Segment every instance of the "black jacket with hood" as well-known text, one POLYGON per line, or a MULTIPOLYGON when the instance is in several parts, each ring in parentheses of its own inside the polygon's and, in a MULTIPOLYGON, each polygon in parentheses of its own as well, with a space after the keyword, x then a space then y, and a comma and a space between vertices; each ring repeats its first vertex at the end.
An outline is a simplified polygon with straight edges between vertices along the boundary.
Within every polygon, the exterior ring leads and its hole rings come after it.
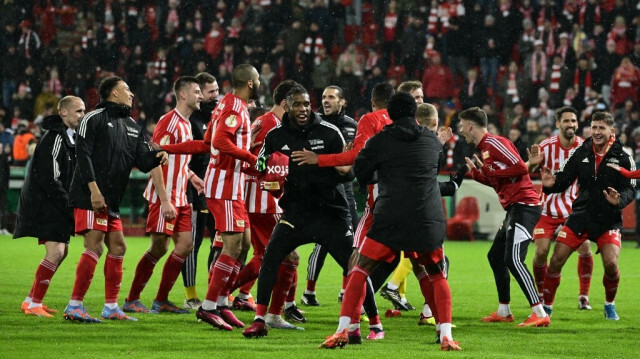
POLYGON ((157 151, 152 150, 144 137, 140 127, 130 116, 131 109, 127 106, 110 102, 103 102, 98 105, 96 110, 86 114, 79 126, 77 132, 76 154, 77 164, 71 185, 70 206, 88 210, 92 210, 91 199, 91 193, 88 186, 89 182, 96 181, 99 188, 106 202, 108 214, 115 217, 119 217, 119 207, 130 176, 131 169, 135 167, 144 172, 148 172, 160 164, 160 160, 156 156, 157 151))
POLYGON ((30 162, 19 200, 14 238, 25 237, 32 237, 59 242, 68 242, 74 228, 74 221, 73 212, 69 205, 69 191, 75 164, 74 143, 61 117, 57 115, 45 117, 42 125, 43 129, 47 130, 37 146, 30 162))
POLYGON ((379 190, 373 213, 375 220, 367 236, 393 249, 422 252, 430 252, 442 246, 445 233, 444 211, 441 201, 440 187, 437 179, 439 154, 443 149, 436 136, 429 130, 418 125, 414 118, 400 118, 370 139, 355 160, 355 175, 361 184, 370 183, 376 171, 379 190))

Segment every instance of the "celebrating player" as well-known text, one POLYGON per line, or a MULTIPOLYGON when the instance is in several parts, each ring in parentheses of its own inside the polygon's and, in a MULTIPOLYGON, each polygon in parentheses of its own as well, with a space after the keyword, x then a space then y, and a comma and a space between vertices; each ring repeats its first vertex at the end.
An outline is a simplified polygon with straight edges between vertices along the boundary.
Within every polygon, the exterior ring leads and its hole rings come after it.
POLYGON ((607 164, 615 164, 627 170, 635 171, 635 164, 630 154, 625 152, 622 144, 615 136, 613 127, 614 123, 613 116, 606 112, 597 112, 592 115, 591 124, 592 136, 573 152, 557 173, 553 176, 550 169, 544 168, 542 176, 543 190, 545 194, 564 192, 576 179, 579 189, 578 196, 573 203, 572 210, 563 228, 558 234, 557 239, 544 283, 544 309, 551 313, 556 291, 560 283, 561 269, 571 254, 587 239, 595 240, 602 258, 604 269, 603 284, 605 288, 604 314, 606 319, 619 320, 614 303, 620 278, 618 267, 618 260, 621 244, 622 211, 635 197, 635 181, 626 178, 607 164))
POLYGON ((58 312, 41 303, 49 287, 51 279, 67 254, 69 241, 73 231, 73 212, 69 205, 69 190, 75 166, 74 140, 73 136, 85 112, 84 102, 76 96, 68 96, 61 99, 58 104, 59 115, 54 115, 44 118, 42 128, 47 130, 38 144, 31 160, 19 200, 14 238, 27 237, 36 237, 45 248, 45 256, 38 267, 31 290, 21 306, 22 311, 27 315, 49 317, 58 312))
MULTIPOLYGON (((168 300, 168 295, 181 271, 185 258, 192 252, 191 212, 186 193, 189 181, 199 193, 203 191, 204 183, 188 166, 192 155, 170 155, 168 164, 152 170, 144 195, 149 204, 149 214, 147 219, 146 232, 151 234, 151 246, 144 254, 138 263, 128 297, 123 306, 123 311, 128 312, 147 313, 151 311, 140 301, 140 295, 150 278, 158 260, 166 254, 169 243, 171 237, 176 246, 165 263, 158 291, 151 307, 152 312, 168 312, 180 314, 189 313, 187 309, 181 309, 168 300)), ((160 144, 171 144, 184 142, 192 139, 191 125, 188 119, 194 111, 198 111, 203 97, 198 81, 195 77, 184 76, 177 79, 173 88, 176 99, 176 108, 161 117, 154 130, 153 141, 160 144)))

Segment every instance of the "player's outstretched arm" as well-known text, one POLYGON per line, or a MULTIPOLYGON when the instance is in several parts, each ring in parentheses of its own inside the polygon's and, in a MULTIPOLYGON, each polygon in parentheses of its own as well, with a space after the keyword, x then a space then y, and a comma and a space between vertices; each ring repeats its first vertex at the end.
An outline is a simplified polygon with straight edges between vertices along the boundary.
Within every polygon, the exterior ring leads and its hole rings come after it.
POLYGON ((257 157, 248 151, 235 146, 232 140, 232 133, 225 131, 216 131, 212 143, 213 147, 220 151, 222 153, 224 153, 234 158, 247 162, 252 166, 256 165, 257 157))
POLYGON ((609 163, 607 163, 607 165, 615 170, 620 172, 621 175, 628 179, 640 179, 640 170, 631 171, 619 166, 620 165, 609 163))

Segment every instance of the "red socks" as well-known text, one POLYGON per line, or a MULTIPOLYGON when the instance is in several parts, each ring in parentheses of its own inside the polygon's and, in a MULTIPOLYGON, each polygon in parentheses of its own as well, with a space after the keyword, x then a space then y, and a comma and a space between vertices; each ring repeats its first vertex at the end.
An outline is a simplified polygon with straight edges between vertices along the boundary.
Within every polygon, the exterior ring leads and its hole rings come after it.
POLYGON ((609 277, 605 274, 603 277, 603 284, 605 288, 605 293, 606 301, 610 303, 614 302, 617 292, 620 276, 619 271, 616 271, 614 277, 609 277))
POLYGON ((561 272, 554 272, 548 269, 544 282, 544 304, 549 306, 553 305, 556 292, 560 284, 561 278, 561 272))
POLYGON ((426 304, 428 304, 430 308, 437 323, 439 323, 438 319, 439 319, 437 308, 437 304, 434 298, 434 288, 429 277, 426 272, 423 272, 418 279, 420 287, 426 304))
POLYGON ((431 308, 437 323, 452 323, 452 305, 450 288, 443 272, 429 276, 433 293, 435 308, 431 308))
POLYGON ((81 256, 76 269, 76 276, 73 290, 71 300, 75 300, 82 301, 91 283, 97 263, 99 258, 97 254, 86 249, 81 256))
POLYGON ((206 300, 217 302, 218 298, 223 292, 232 275, 237 260, 227 255, 221 254, 210 272, 211 274, 211 278, 206 296, 206 300))
POLYGON ((168 295, 181 271, 182 266, 185 261, 186 257, 181 256, 173 251, 165 263, 163 269, 161 281, 158 290, 156 297, 156 301, 165 301, 168 299, 168 295))
POLYGON ((130 290, 128 297, 127 296, 126 301, 134 301, 140 299, 140 294, 145 287, 152 274, 154 269, 157 262, 157 259, 153 257, 149 251, 146 251, 138 263, 136 268, 134 278, 130 290))
POLYGON ((286 302, 293 302, 295 301, 297 285, 298 277, 297 269, 293 274, 293 279, 286 298, 286 302))
POLYGON ((357 265, 355 265, 350 272, 348 276, 348 283, 343 298, 340 314, 341 317, 345 316, 349 317, 353 320, 357 312, 357 318, 359 319, 361 308, 365 293, 365 283, 369 273, 367 270, 357 265))
POLYGON ((578 258, 578 273, 580 286, 580 295, 588 296, 590 287, 591 278, 593 270, 593 255, 583 256, 579 255, 578 258))
POLYGON ((34 284, 30 295, 33 303, 42 303, 42 300, 46 293, 48 289, 51 280, 54 274, 57 269, 56 265, 46 259, 43 259, 37 269, 35 276, 34 284))
POLYGON ((231 291, 236 288, 240 288, 240 292, 248 295, 259 274, 260 267, 262 263, 262 256, 253 256, 252 258, 244 267, 239 273, 235 282, 234 287, 231 291))
POLYGON ((240 271, 240 268, 242 264, 239 260, 236 260, 231 274, 223 291, 222 292, 222 296, 227 297, 228 297, 234 287, 235 283, 240 271))
POLYGON ((273 289, 271 303, 269 309, 269 314, 281 315, 284 304, 294 278, 294 275, 297 271, 297 264, 289 261, 283 261, 280 265, 277 279, 273 289))
POLYGON ((122 271, 123 256, 118 256, 107 254, 106 260, 104 268, 105 282, 105 303, 108 304, 113 303, 117 303, 118 295, 120 290, 123 272, 122 271))
POLYGON ((316 282, 316 281, 311 280, 307 280, 307 286, 306 290, 309 292, 315 292, 316 282))
MULTIPOLYGON (((543 292, 545 279, 548 267, 547 263, 545 262, 544 266, 538 266, 534 264, 533 265, 533 274, 535 282, 537 287, 538 293, 541 298, 543 292)), ((580 269, 580 265, 578 268, 580 269)))

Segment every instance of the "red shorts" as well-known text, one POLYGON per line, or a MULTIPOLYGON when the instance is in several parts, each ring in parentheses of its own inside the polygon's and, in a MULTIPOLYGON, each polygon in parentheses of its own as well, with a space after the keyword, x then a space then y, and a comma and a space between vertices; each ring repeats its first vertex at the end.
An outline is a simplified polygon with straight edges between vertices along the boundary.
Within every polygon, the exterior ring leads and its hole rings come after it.
POLYGON ((74 208, 75 226, 75 230, 76 234, 83 234, 90 230, 95 230, 107 233, 112 232, 122 232, 122 224, 120 219, 109 215, 106 210, 100 213, 89 210, 77 208, 74 208))
POLYGON ((558 228, 564 225, 566 218, 554 218, 550 216, 545 215, 541 215, 540 218, 533 231, 533 241, 539 238, 553 239, 558 228))
MULTIPOLYGON (((367 257, 377 261, 384 261, 388 263, 391 263, 399 253, 399 251, 394 250, 383 244, 366 236, 360 248, 359 253, 367 257)), ((432 265, 444 260, 444 251, 442 247, 430 252, 420 253, 412 251, 405 251, 404 254, 406 258, 417 258, 420 264, 427 265, 432 265)))
MULTIPOLYGON (((558 234, 556 241, 564 244, 575 250, 585 241, 589 239, 589 234, 586 232, 579 236, 568 227, 564 226, 558 234)), ((617 230, 610 230, 604 233, 598 238, 595 240, 599 251, 605 244, 613 244, 621 248, 621 235, 620 231, 616 229, 617 230)), ((595 239, 591 238, 592 242, 595 239)))
POLYGON ((215 224, 215 228, 219 233, 230 232, 236 232, 234 233, 244 232, 245 228, 249 228, 249 220, 244 201, 240 200, 228 200, 222 199, 206 198, 207 207, 214 217, 215 224))
POLYGON ((149 203, 149 212, 146 223, 146 233, 162 233, 172 237, 174 233, 185 232, 189 232, 192 230, 191 211, 190 206, 176 207, 176 217, 172 220, 166 220, 161 214, 160 208, 162 204, 158 203, 149 203))
POLYGON ((216 234, 214 237, 213 245, 211 245, 215 248, 222 248, 224 243, 223 244, 222 238, 220 234, 221 233, 216 233, 216 234))
POLYGON ((360 249, 366 235, 368 231, 373 223, 373 216, 371 208, 367 206, 365 208, 361 218, 360 218, 354 237, 353 247, 360 249))
POLYGON ((253 248, 253 256, 260 256, 264 255, 265 250, 275 226, 279 220, 281 215, 277 214, 249 213, 250 222, 251 240, 253 248))

